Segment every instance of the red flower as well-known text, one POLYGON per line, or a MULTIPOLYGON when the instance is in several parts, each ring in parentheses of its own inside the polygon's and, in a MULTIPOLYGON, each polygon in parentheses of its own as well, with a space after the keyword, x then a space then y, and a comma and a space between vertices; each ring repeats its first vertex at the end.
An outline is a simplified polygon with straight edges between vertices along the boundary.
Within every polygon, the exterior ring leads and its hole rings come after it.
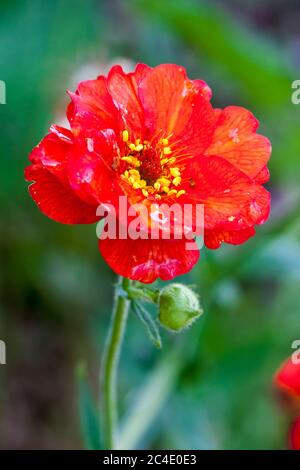
MULTIPOLYGON (((289 357, 281 366, 275 375, 274 380, 276 385, 279 390, 283 393, 284 397, 290 399, 289 405, 291 405, 291 411, 293 415, 298 414, 299 410, 300 400, 300 364, 293 363, 289 357)), ((300 450, 300 415, 294 422, 290 428, 289 436, 289 440, 291 448, 295 450, 300 450)))
POLYGON ((295 363, 289 358, 283 363, 278 371, 275 376, 275 382, 277 387, 283 392, 289 395, 294 398, 300 399, 300 364, 295 363))
MULTIPOLYGON (((125 74, 120 66, 113 67, 106 78, 102 76, 79 84, 76 93, 69 93, 72 101, 67 110, 71 131, 52 125, 50 132, 30 154, 31 165, 26 170, 26 180, 35 182, 29 188, 31 195, 43 213, 60 223, 92 223, 97 220, 96 209, 101 202, 117 205, 119 195, 127 195, 129 204, 142 203, 147 206, 154 202, 158 204, 204 204, 205 218, 204 236, 206 247, 217 248, 224 242, 239 245, 255 234, 254 226, 266 221, 270 207, 270 195, 262 186, 270 177, 266 166, 271 149, 268 139, 256 133, 258 122, 250 112, 243 108, 231 106, 223 110, 215 109, 210 105, 211 91, 204 81, 188 79, 184 69, 176 65, 161 65, 154 68, 139 64, 133 73, 125 74)), ((166 280, 189 271, 200 257, 195 243, 194 248, 186 251, 186 239, 177 240, 173 238, 168 240, 161 239, 135 240, 111 239, 101 240, 99 244, 102 255, 115 272, 123 276, 145 282, 152 282, 158 277, 166 280)))

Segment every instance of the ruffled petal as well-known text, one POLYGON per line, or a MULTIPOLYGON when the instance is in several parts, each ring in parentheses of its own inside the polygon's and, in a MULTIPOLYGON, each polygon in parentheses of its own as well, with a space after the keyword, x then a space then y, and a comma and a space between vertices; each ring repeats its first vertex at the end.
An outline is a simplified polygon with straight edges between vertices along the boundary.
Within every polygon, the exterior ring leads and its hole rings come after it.
POLYGON ((62 179, 64 179, 64 170, 73 141, 72 133, 68 130, 54 125, 50 129, 51 132, 43 138, 41 142, 33 149, 29 156, 29 160, 34 164, 40 164, 52 173, 62 179))
POLYGON ((146 76, 139 86, 139 94, 144 109, 145 119, 145 125, 150 136, 163 137, 170 137, 170 142, 176 155, 193 155, 202 153, 205 148, 209 145, 215 127, 216 119, 213 109, 207 98, 208 92, 203 83, 193 81, 188 79, 183 68, 172 64, 163 64, 152 69, 146 76))
POLYGON ((256 184, 247 176, 227 161, 219 157, 202 157, 192 160, 182 175, 186 183, 181 186, 186 190, 186 194, 180 198, 180 203, 193 203, 204 204, 204 215, 205 229, 215 229, 229 231, 241 230, 263 222, 267 219, 270 209, 270 194, 261 186, 256 184))
POLYGON ((69 183, 78 196, 88 203, 93 204, 107 203, 116 204, 118 196, 123 194, 120 184, 120 180, 118 174, 114 168, 114 158, 116 166, 118 161, 118 156, 115 138, 113 130, 109 129, 102 131, 92 138, 75 141, 68 163, 67 170, 69 183))
POLYGON ((255 178, 256 185, 257 184, 264 184, 269 181, 270 176, 270 172, 267 166, 265 166, 257 175, 255 178))
POLYGON ((207 230, 205 232, 204 238, 205 246, 210 249, 216 249, 220 247, 222 243, 227 243, 237 245, 244 243, 246 241, 251 237, 255 235, 255 229, 252 227, 246 229, 234 231, 229 231, 207 230))
POLYGON ((105 239, 99 241, 99 248, 105 260, 116 273, 127 278, 145 283, 152 283, 158 278, 165 280, 171 280, 176 276, 184 274, 191 270, 199 258, 199 251, 195 242, 182 240, 134 240, 130 239, 122 240, 105 239), (186 250, 187 246, 187 242, 190 249, 186 250))
POLYGON ((43 214, 57 222, 67 224, 85 224, 94 223, 98 218, 96 215, 96 206, 89 205, 80 200, 69 187, 64 185, 59 178, 45 168, 38 164, 34 164, 26 168, 25 173, 25 179, 28 181, 35 181, 29 187, 29 193, 43 214))
POLYGON ((149 70, 148 66, 139 65, 133 73, 126 74, 120 66, 115 66, 111 69, 107 78, 107 86, 114 103, 119 113, 119 128, 128 130, 131 140, 143 137, 144 121, 144 115, 141 103, 137 93, 138 85, 146 76, 149 70))
POLYGON ((269 159, 271 152, 271 145, 269 140, 265 137, 256 133, 259 124, 256 118, 247 110, 241 107, 233 106, 229 106, 220 113, 215 131, 210 145, 204 155, 215 155, 220 156, 231 163, 251 178, 255 178, 258 174, 265 166, 269 159))
POLYGON ((118 124, 118 114, 111 97, 107 89, 107 82, 105 77, 100 76, 95 80, 90 80, 81 82, 78 87, 75 93, 69 92, 72 101, 67 110, 67 115, 72 129, 75 135, 83 134, 88 136, 92 132, 94 133, 97 128, 99 130, 108 128, 115 129, 118 133, 120 129, 116 129, 118 124))

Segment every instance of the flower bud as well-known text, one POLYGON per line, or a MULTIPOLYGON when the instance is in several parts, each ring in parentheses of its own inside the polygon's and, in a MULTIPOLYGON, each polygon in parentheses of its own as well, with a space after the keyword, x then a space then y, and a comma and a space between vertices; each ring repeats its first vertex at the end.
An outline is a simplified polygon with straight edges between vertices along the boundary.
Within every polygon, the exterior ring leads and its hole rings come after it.
POLYGON ((158 301, 159 311, 159 319, 161 324, 167 328, 173 331, 179 332, 183 329, 189 326, 203 313, 197 295, 189 288, 181 284, 170 284, 161 290, 158 301))

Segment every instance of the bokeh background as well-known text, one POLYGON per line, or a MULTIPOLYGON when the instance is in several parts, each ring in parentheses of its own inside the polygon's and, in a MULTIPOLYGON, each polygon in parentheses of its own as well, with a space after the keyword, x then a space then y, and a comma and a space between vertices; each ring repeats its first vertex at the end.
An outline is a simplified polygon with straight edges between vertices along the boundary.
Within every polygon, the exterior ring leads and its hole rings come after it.
POLYGON ((250 108, 261 121, 261 132, 271 139, 274 149, 270 165, 272 179, 268 187, 272 192, 273 204, 270 222, 258 229, 256 237, 241 247, 225 246, 215 252, 203 249, 201 263, 181 281, 194 286, 200 295, 205 314, 194 326, 178 337, 163 332, 163 350, 155 351, 138 319, 130 315, 121 361, 119 376, 123 444, 137 448, 218 449, 278 449, 287 447, 288 416, 279 403, 272 387, 272 376, 282 360, 290 354, 292 341, 300 338, 300 260, 299 211, 300 107, 291 103, 291 82, 300 78, 300 5, 298 0, 230 0, 226 1, 158 0, 109 1, 83 0, 0 0, 0 79, 7 83, 7 105, 0 105, 0 209, 0 338, 7 344, 7 365, 0 365, 0 447, 12 449, 75 449, 99 445, 93 402, 99 398, 98 370, 110 316, 114 275, 99 256, 94 226, 62 226, 44 217, 29 197, 23 175, 29 151, 43 136, 52 122, 64 124, 64 111, 68 101, 65 90, 75 88, 78 81, 95 77, 116 62, 131 70, 138 61, 154 65, 170 61, 186 66, 190 78, 204 78, 214 90, 213 106, 240 105, 250 108), (81 377, 86 363, 86 380, 81 377), (145 386, 148 399, 140 392, 145 386))

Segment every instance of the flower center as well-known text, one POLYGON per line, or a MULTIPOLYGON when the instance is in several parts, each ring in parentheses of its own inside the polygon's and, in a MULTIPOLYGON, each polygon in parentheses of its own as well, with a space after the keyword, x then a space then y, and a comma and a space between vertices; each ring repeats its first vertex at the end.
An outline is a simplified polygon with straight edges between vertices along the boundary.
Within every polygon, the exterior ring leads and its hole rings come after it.
POLYGON ((126 146, 127 154, 120 159, 126 164, 125 170, 121 173, 121 178, 132 186, 133 189, 141 191, 144 197, 151 195, 160 200, 164 196, 177 198, 186 193, 186 191, 180 188, 182 180, 179 167, 175 166, 176 162, 175 156, 172 156, 172 149, 167 138, 162 138, 155 144, 145 140, 142 142, 138 139, 131 143, 128 131, 124 130, 122 133, 122 139, 126 146))

